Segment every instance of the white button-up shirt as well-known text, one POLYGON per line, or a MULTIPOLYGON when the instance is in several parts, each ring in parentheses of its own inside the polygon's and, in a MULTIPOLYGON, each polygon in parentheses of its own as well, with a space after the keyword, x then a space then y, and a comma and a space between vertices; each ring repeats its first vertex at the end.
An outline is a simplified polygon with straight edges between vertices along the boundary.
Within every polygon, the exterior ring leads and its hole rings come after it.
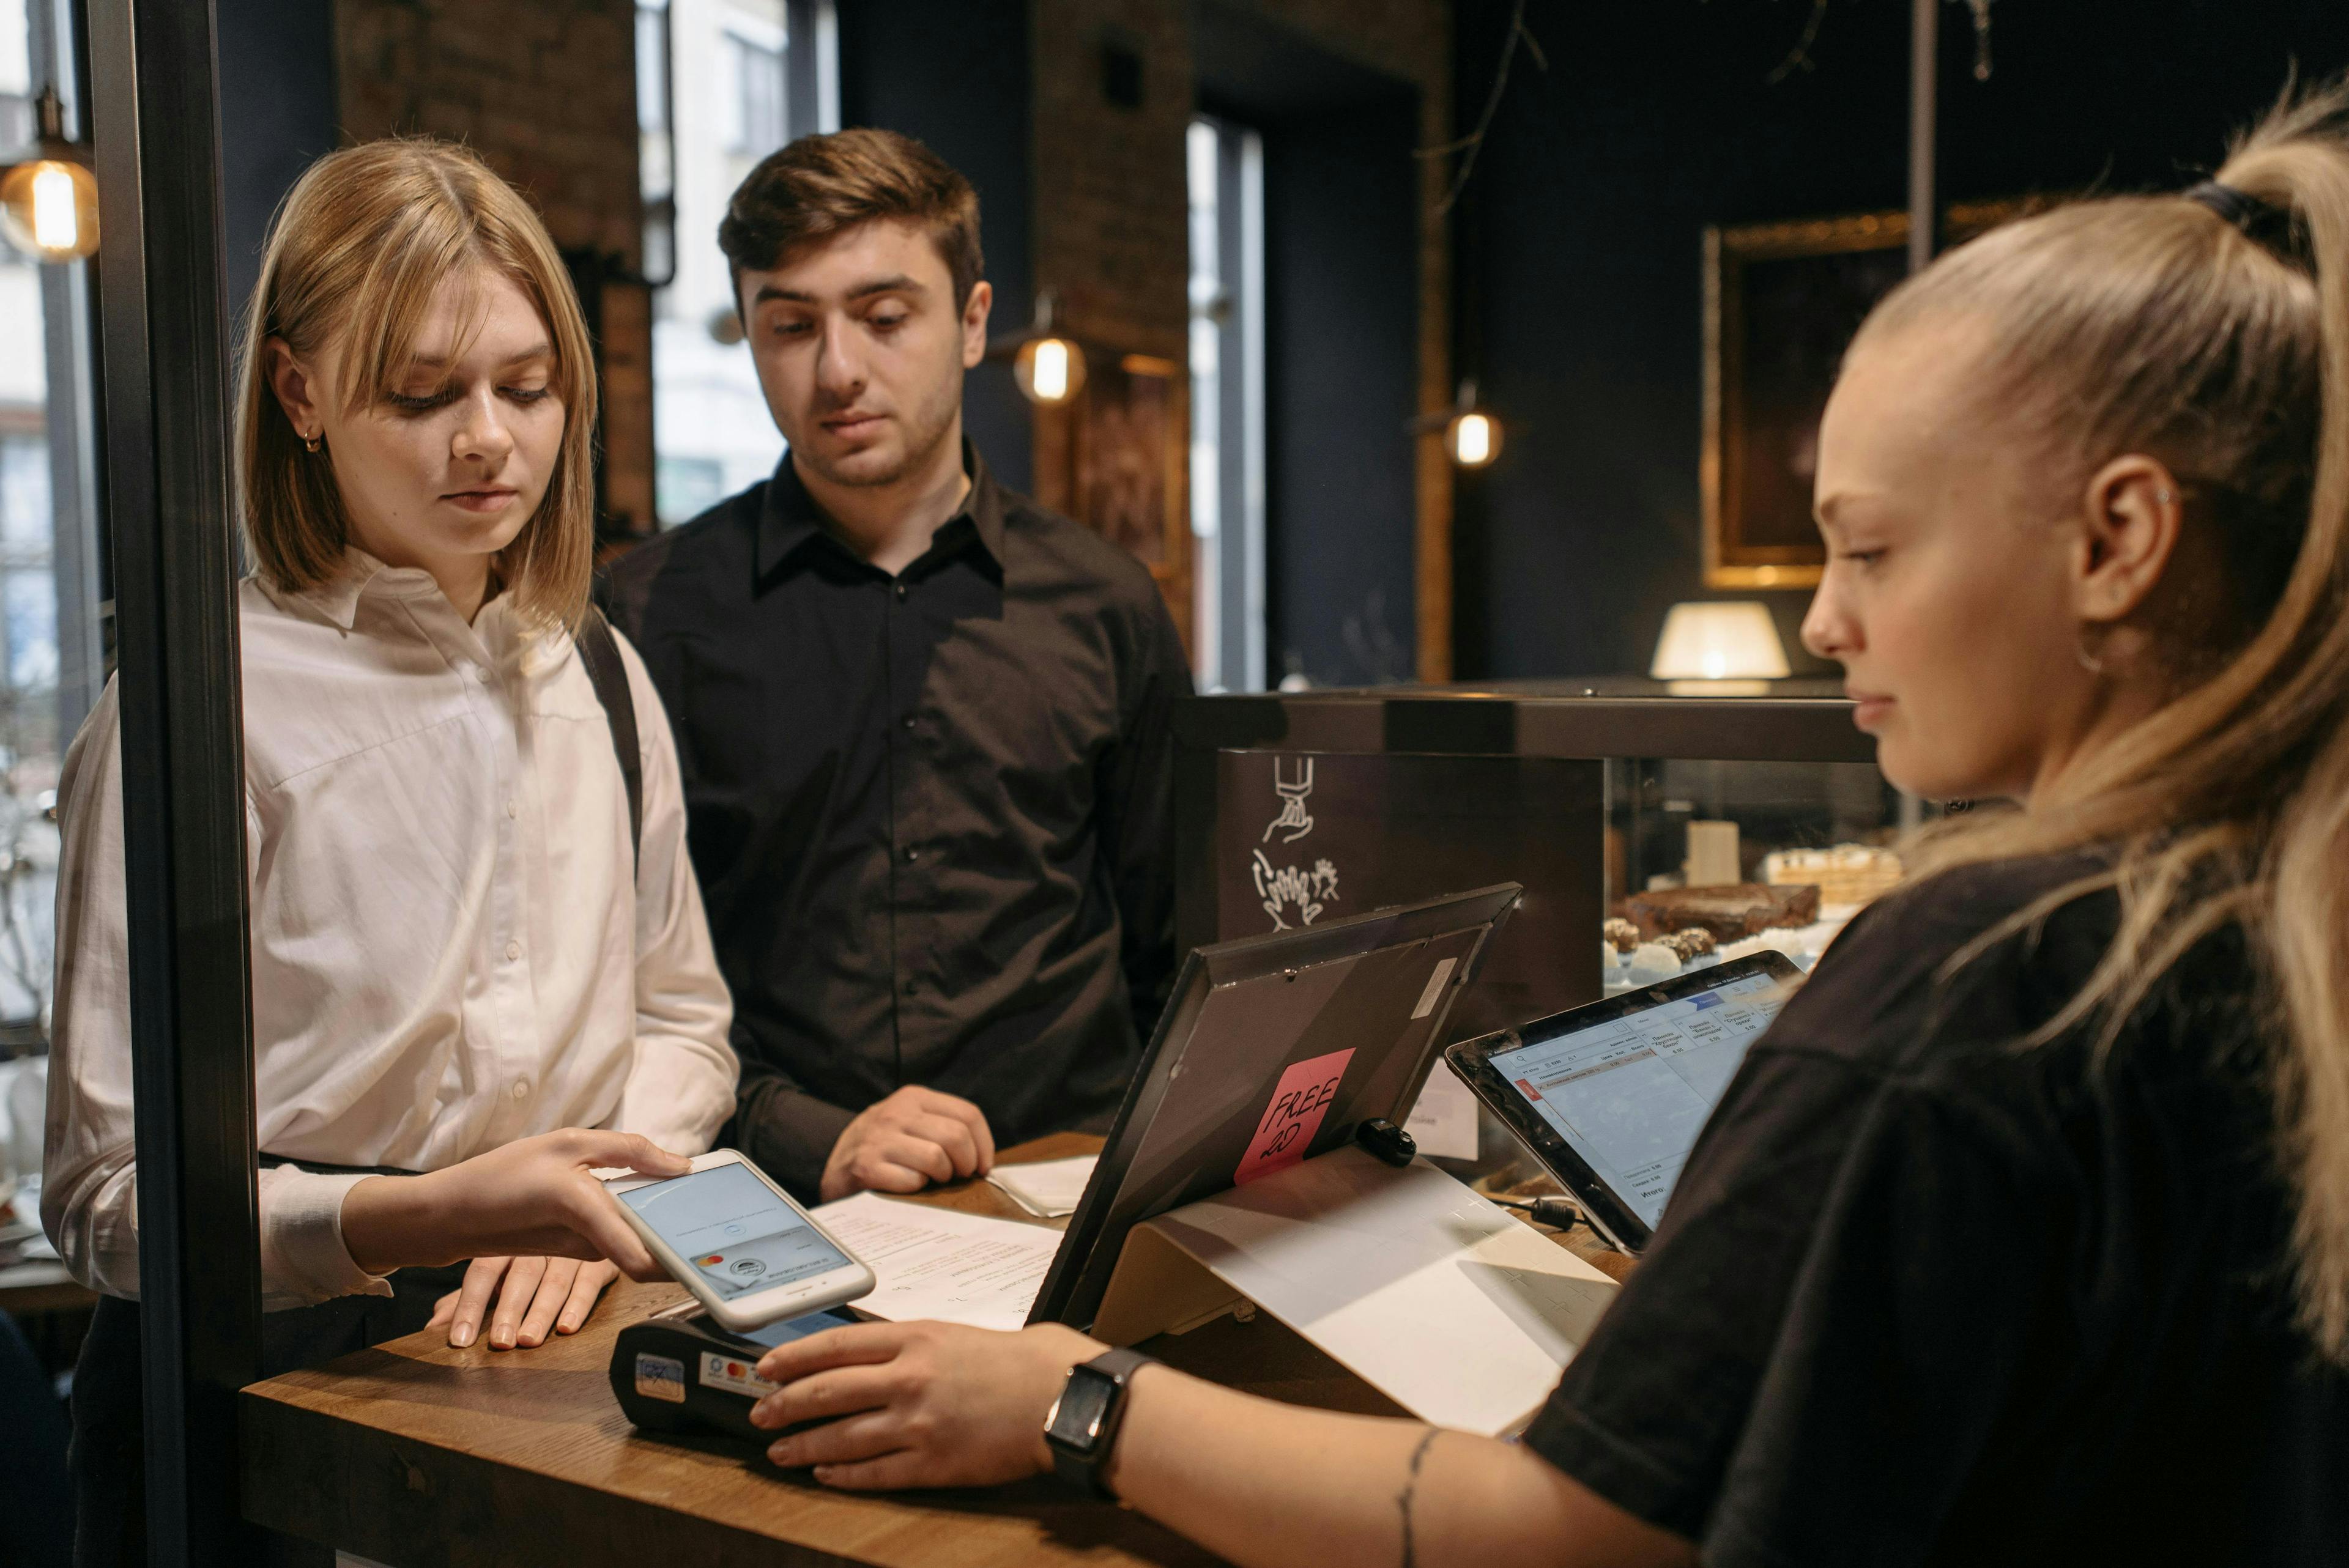
MULTIPOLYGON (((626 794, 606 717, 568 635, 528 628, 498 599, 468 625, 424 571, 392 568, 354 551, 345 574, 319 591, 283 594, 250 580, 240 589, 253 993, 259 1147, 296 1162, 259 1176, 264 1300, 275 1308, 388 1287, 356 1266, 340 1239, 340 1204, 357 1177, 301 1171, 300 1161, 433 1171, 523 1137, 568 1126, 617 1127, 687 1154, 704 1151, 731 1109, 738 1063, 727 1039, 731 1013, 688 858, 677 757, 659 700, 634 649, 620 642, 640 731, 643 800, 641 863, 633 865, 626 794)), ((52 1057, 42 1210, 46 1230, 75 1277, 103 1293, 135 1297, 139 1285, 118 699, 111 684, 70 749, 64 772, 52 1057)))

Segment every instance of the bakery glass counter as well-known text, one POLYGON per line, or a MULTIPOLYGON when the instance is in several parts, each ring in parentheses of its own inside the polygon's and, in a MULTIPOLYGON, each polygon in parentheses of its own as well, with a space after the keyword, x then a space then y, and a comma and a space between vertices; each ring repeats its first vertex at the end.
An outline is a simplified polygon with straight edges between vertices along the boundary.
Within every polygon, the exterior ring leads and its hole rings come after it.
MULTIPOLYGON (((1876 769, 1873 739, 1852 727, 1851 707, 1829 683, 1781 683, 1768 697, 1679 696, 1651 682, 1617 679, 1216 696, 1181 701, 1174 713, 1177 943, 1187 948, 1512 880, 1527 892, 1447 1026, 1453 1039, 1505 1027, 1768 945, 1806 967, 1849 915, 1899 878, 1893 842, 1912 809, 1876 769)), ((1479 1140, 1484 1164, 1506 1156, 1506 1134, 1487 1124, 1479 1140)))

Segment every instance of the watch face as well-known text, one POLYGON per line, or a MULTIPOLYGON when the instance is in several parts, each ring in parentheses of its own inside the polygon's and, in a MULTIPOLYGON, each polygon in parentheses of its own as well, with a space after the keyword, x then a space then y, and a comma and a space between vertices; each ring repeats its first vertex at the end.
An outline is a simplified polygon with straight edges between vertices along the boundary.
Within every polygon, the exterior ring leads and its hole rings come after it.
POLYGON ((1100 1435, 1101 1421, 1116 1387, 1114 1379, 1082 1365, 1071 1370, 1062 1393, 1048 1434, 1049 1440, 1083 1453, 1091 1450, 1100 1435))

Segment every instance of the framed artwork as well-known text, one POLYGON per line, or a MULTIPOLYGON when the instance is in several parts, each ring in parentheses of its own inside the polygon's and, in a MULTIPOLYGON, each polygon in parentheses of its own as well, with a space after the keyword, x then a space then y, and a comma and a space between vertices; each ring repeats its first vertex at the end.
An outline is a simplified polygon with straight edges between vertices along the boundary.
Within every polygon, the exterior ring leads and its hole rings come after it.
MULTIPOLYGON (((1800 588, 1817 584, 1826 557, 1811 517, 1818 425, 1842 356, 1868 312, 1907 273, 1908 214, 1895 211, 1841 218, 1706 229, 1704 236, 1703 430, 1701 459, 1704 585, 1715 589, 1800 588)), ((2040 204, 2007 201, 1951 207, 1944 222, 1951 243, 1960 242, 2040 204)))

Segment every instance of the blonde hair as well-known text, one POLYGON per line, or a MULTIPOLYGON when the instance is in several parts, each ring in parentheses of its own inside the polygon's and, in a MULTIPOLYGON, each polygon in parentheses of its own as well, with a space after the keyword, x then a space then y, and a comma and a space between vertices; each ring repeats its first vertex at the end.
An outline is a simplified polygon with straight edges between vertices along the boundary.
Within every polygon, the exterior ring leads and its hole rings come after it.
POLYGON ((2037 1035, 2042 1041, 2095 1016, 2106 1046, 2190 946, 2230 924, 2240 926, 2263 977, 2283 1167, 2294 1191, 2293 1262, 2301 1323, 2328 1358, 2349 1363, 2349 84, 2286 98, 2232 148, 2217 181, 2275 211, 2261 240, 2186 194, 2086 201, 2012 224, 1948 255, 1889 295, 1858 342, 1929 320, 1978 331, 2001 437, 2042 440, 2078 480, 2113 456, 2139 451, 2166 462, 2183 487, 2188 530, 2203 530, 2226 564, 2228 603, 2193 630, 2166 629, 2162 662, 2176 683, 2167 704, 2033 798, 2026 811, 1946 822, 1915 844, 1919 871, 2102 845, 2116 851, 2109 870, 2054 892, 1969 951, 2093 891, 2116 889, 2123 915, 2115 941, 2084 990, 2037 1035))
POLYGON ((481 264, 512 280, 533 302, 548 327, 554 354, 550 385, 565 407, 564 431, 547 491, 533 517, 494 562, 497 578, 518 609, 539 623, 574 625, 584 610, 593 568, 595 386, 591 342, 567 273, 543 225, 523 197, 466 149, 426 139, 391 139, 340 150, 312 163, 285 198, 271 227, 240 350, 237 453, 244 531, 257 570, 283 590, 316 588, 342 572, 349 521, 329 463, 306 450, 271 390, 264 350, 274 337, 305 359, 337 338, 347 346, 343 385, 329 390, 352 409, 389 396, 408 366, 431 296, 454 273, 481 264))

